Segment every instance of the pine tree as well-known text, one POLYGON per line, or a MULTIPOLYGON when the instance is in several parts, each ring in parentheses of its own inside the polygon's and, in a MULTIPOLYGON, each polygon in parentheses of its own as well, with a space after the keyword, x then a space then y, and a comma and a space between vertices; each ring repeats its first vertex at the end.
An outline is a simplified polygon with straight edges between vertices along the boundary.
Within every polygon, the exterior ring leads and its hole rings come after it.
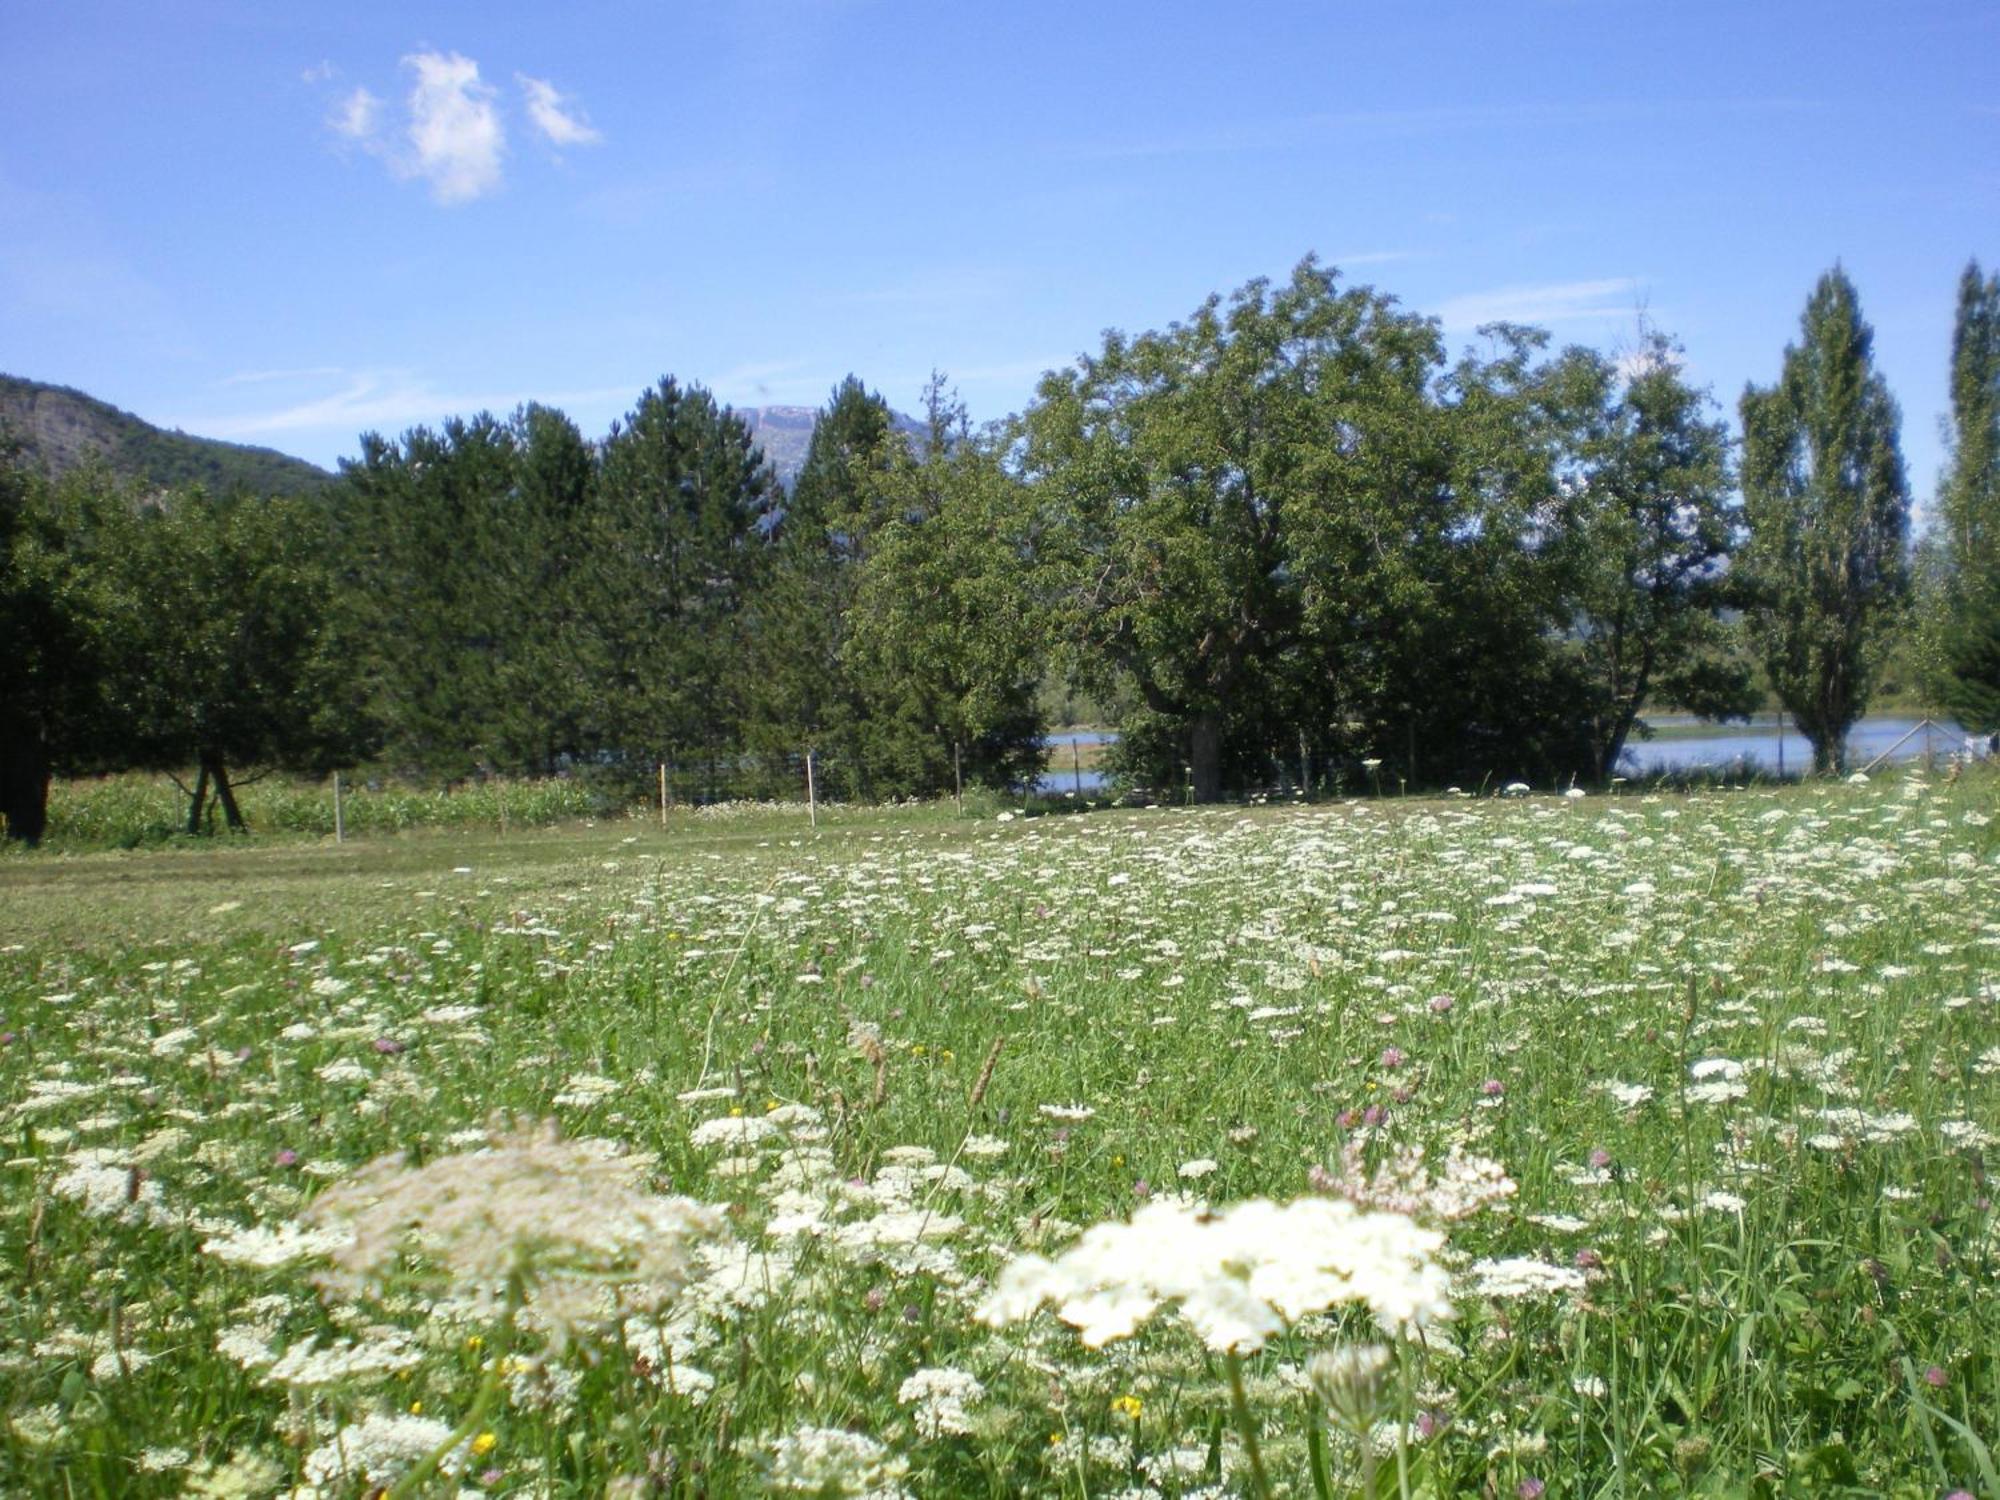
POLYGON ((1837 266, 1821 279, 1805 306, 1801 343, 1787 347, 1779 382, 1766 390, 1747 386, 1740 405, 1744 432, 1743 493, 1751 540, 1746 559, 1747 602, 1774 690, 1812 747, 1815 772, 1843 768, 1847 733, 1866 709, 1886 633, 1905 597, 1909 499, 1898 441, 1899 412, 1872 360, 1872 331, 1862 318, 1853 285, 1837 266))
POLYGON ((594 731, 603 758, 635 783, 662 761, 684 775, 692 792, 711 796, 741 743, 747 670, 743 611, 764 559, 760 536, 778 491, 775 478, 744 423, 704 390, 666 378, 646 393, 605 443, 589 535, 588 577, 581 604, 599 679, 594 731))
POLYGON ((772 531, 769 564, 752 611, 751 742, 775 765, 787 768, 806 747, 816 751, 830 796, 876 798, 896 790, 876 746, 886 727, 844 661, 850 619, 865 562, 884 518, 879 512, 882 479, 903 454, 905 440, 896 432, 887 402, 850 374, 834 391, 815 424, 804 463, 772 531))

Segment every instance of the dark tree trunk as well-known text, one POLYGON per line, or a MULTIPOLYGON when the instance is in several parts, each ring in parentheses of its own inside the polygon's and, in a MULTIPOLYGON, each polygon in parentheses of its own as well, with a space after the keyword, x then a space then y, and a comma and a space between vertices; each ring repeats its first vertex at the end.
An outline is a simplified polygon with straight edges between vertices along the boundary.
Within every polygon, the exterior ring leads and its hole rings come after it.
POLYGON ((231 832, 238 833, 246 832, 247 828, 236 800, 233 788, 228 778, 224 763, 220 756, 211 757, 209 768, 217 798, 224 810, 226 825, 231 832))
POLYGON ((1193 721, 1190 740, 1190 759, 1193 796, 1198 803, 1211 803, 1218 801, 1221 795, 1221 726, 1219 718, 1213 714, 1202 714, 1193 721))
POLYGON ((5 818, 6 837, 35 847, 46 832, 47 797, 51 773, 46 747, 38 733, 21 727, 0 739, 0 816, 5 818))
POLYGON ((192 837, 202 833, 202 817, 207 802, 209 782, 209 767, 204 759, 199 765, 196 785, 192 792, 186 832, 192 837))

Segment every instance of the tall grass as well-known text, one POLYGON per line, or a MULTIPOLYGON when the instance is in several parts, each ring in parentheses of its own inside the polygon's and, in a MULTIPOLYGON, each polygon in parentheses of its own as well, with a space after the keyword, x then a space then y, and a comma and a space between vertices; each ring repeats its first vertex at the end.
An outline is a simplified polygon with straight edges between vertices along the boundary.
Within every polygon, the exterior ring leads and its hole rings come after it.
MULTIPOLYGON (((367 1493, 439 1454, 445 1494, 1382 1495, 2000 1496, 2000 1242, 1987 1167, 2000 1150, 2000 781, 1982 773, 1720 792, 1018 817, 731 815, 504 839, 483 823, 454 838, 243 852, 223 883, 206 853, 15 862, 0 886, 0 1490, 30 1494, 367 1493), (1205 1284, 1150 1301, 995 1312, 994 1287, 1152 1205, 1348 1197, 1439 1227, 1453 1317, 1397 1339, 1334 1288, 1261 1290, 1310 1303, 1259 1347, 1221 1346, 1189 1308, 1205 1284), (652 1269, 647 1308, 603 1264, 630 1193, 688 1195, 714 1212, 685 1275, 652 1269), (425 1205, 432 1238, 364 1285, 331 1279, 312 1204, 390 1150, 406 1156, 335 1200, 364 1227, 425 1205), (569 1199, 517 1136, 479 1156, 492 1113, 558 1121, 596 1195, 569 1199), (1484 1198, 1448 1185, 1483 1161, 1513 1187, 1484 1198), (538 1300, 600 1271, 587 1299, 538 1300), (1348 1350, 1344 1386, 1314 1356, 1348 1350)), ((1123 1239, 1115 1290, 1186 1272, 1208 1220, 1167 1215, 1182 1240, 1123 1239)), ((1289 1272, 1314 1247, 1267 1242, 1238 1253, 1289 1272)))

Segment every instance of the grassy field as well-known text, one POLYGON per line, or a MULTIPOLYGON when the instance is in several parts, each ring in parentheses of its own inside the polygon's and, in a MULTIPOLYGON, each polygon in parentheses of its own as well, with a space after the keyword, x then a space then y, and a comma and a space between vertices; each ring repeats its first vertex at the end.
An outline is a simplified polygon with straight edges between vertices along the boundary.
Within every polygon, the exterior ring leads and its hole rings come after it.
POLYGON ((2000 1140, 2000 784, 1991 773, 1691 795, 1460 800, 954 819, 941 812, 722 810, 675 821, 66 855, 0 860, 0 1491, 33 1495, 983 1495, 2000 1495, 2000 1242, 1986 1166, 2000 1140))

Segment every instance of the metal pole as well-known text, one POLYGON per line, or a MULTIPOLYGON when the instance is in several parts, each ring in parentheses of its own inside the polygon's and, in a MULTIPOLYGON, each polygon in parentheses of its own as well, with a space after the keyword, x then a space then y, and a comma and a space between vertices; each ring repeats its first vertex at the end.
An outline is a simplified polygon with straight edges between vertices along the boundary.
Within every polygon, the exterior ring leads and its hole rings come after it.
POLYGON ((659 807, 660 821, 663 828, 667 825, 668 793, 667 772, 666 763, 662 762, 658 767, 659 807))
POLYGON ((1080 756, 1080 748, 1077 739, 1072 736, 1073 769, 1074 787, 1076 794, 1080 797, 1083 789, 1081 779, 1080 756))
POLYGON ((813 764, 814 752, 809 747, 805 754, 805 768, 811 826, 816 830, 817 824, 816 799, 816 789, 813 764))
POLYGON ((342 776, 336 770, 333 779, 335 834, 336 843, 344 842, 344 817, 342 776))

